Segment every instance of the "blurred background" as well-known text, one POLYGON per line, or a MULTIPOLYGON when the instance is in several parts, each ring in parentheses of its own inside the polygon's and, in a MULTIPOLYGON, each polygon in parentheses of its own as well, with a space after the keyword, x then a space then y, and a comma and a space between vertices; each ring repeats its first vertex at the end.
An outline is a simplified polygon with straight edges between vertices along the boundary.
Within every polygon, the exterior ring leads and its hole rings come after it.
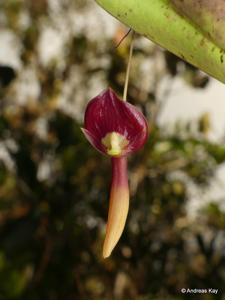
POLYGON ((110 86, 120 95, 122 94, 130 41, 128 36, 118 48, 119 42, 128 30, 99 7, 91 0, 0 0, 0 242, 0 300, 20 299, 27 300, 126 300, 206 299, 225 299, 225 116, 225 89, 223 85, 141 36, 136 35, 128 97, 129 101, 139 107, 148 119, 151 131, 148 142, 143 150, 129 158, 129 178, 131 194, 130 210, 125 230, 110 259, 102 260, 102 247, 107 216, 111 172, 109 159, 100 155, 87 142, 81 132, 85 107, 89 100, 110 86), (181 294, 181 288, 218 288, 218 294, 181 294))

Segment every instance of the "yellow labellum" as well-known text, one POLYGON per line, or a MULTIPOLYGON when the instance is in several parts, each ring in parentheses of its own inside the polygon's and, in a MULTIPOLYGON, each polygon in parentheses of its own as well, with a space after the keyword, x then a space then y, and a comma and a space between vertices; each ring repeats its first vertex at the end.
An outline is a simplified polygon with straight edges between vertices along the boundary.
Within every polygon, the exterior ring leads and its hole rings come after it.
POLYGON ((111 156, 120 156, 125 147, 127 146, 129 142, 128 141, 124 136, 116 132, 109 132, 111 133, 107 133, 105 137, 101 139, 102 144, 106 147, 107 154, 111 156))

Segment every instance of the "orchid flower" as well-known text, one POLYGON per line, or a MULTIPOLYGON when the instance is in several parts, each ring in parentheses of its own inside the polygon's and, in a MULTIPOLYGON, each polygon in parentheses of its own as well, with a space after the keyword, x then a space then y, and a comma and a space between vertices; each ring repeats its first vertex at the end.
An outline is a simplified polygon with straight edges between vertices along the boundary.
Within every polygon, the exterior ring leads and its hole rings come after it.
POLYGON ((129 204, 129 191, 127 169, 127 155, 138 150, 144 145, 147 140, 148 134, 148 127, 146 119, 140 111, 132 105, 118 98, 112 89, 107 89, 88 103, 85 113, 83 133, 90 143, 95 148, 103 154, 111 157, 112 167, 112 176, 110 196, 110 201, 106 234, 103 249, 103 257, 105 258, 109 256, 120 238, 124 228, 128 212, 129 204))

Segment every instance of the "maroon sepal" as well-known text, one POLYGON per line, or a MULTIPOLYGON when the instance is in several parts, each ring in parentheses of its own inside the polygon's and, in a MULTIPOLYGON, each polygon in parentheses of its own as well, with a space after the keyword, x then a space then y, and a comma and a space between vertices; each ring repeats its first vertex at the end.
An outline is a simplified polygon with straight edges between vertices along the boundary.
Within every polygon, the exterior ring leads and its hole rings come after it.
POLYGON ((112 89, 108 89, 91 100, 88 104, 85 112, 84 125, 84 129, 82 129, 86 137, 93 146, 102 153, 106 153, 106 149, 101 140, 109 133, 116 132, 125 137, 128 142, 128 144, 124 150, 122 155, 126 155, 140 149, 145 143, 148 137, 148 127, 147 122, 143 114, 134 106, 126 102, 119 99, 112 89))

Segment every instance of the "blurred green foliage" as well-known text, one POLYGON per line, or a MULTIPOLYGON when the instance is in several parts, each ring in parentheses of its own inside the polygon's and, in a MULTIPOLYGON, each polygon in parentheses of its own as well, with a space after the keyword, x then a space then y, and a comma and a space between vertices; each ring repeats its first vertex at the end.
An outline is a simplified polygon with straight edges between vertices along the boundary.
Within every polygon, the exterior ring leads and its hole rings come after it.
MULTIPOLYGON (((159 99, 158 90, 161 81, 166 76, 170 76, 172 82, 175 76, 180 76, 195 88, 205 88, 209 79, 197 70, 170 54, 156 47, 143 48, 136 45, 128 99, 142 109, 150 122, 151 132, 147 145, 141 152, 129 158, 129 173, 131 192, 131 202, 128 222, 120 242, 109 259, 103 260, 101 255, 105 221, 107 217, 110 176, 110 161, 90 147, 80 131, 81 119, 60 108, 58 104, 64 86, 74 76, 73 67, 82 70, 81 81, 72 82, 71 92, 66 99, 69 104, 82 93, 81 112, 87 99, 90 80, 103 78, 106 86, 110 85, 121 95, 129 40, 125 40, 119 48, 115 49, 117 41, 124 29, 120 27, 114 40, 106 40, 100 33, 98 41, 90 40, 85 32, 71 33, 65 44, 65 54, 63 67, 59 68, 59 61, 52 61, 47 66, 41 64, 37 46, 44 23, 54 25, 48 1, 0 1, 1 25, 15 33, 20 41, 22 70, 15 70, 10 66, 2 66, 0 72, 1 94, 0 134, 1 146, 5 153, 0 162, 0 300, 21 299, 26 300, 119 299, 149 300, 180 299, 225 299, 225 213, 214 199, 208 199, 210 204, 203 207, 196 218, 190 218, 186 206, 190 198, 190 189, 198 189, 197 197, 201 197, 215 177, 216 169, 225 162, 225 145, 210 142, 207 137, 211 125, 207 114, 194 124, 178 123, 173 131, 158 126, 158 116, 162 102, 166 99, 169 89, 163 99, 159 99), (16 87, 22 71, 29 66, 36 72, 40 90, 37 99, 26 99, 26 104, 20 104, 15 101, 21 89, 16 87), (158 55, 165 65, 163 72, 152 68, 153 83, 148 90, 140 88, 139 64, 147 59, 157 60, 158 55), (181 288, 210 288, 219 289, 218 294, 181 294, 181 288), (26 13, 30 21, 29 26, 22 27, 19 20, 22 13, 26 13), (99 56, 108 58, 108 64, 100 64, 99 56), (96 63, 90 62, 90 56, 96 63)), ((94 6, 85 1, 65 1, 60 6, 60 15, 66 20, 68 12, 74 11, 81 14, 94 6)))

